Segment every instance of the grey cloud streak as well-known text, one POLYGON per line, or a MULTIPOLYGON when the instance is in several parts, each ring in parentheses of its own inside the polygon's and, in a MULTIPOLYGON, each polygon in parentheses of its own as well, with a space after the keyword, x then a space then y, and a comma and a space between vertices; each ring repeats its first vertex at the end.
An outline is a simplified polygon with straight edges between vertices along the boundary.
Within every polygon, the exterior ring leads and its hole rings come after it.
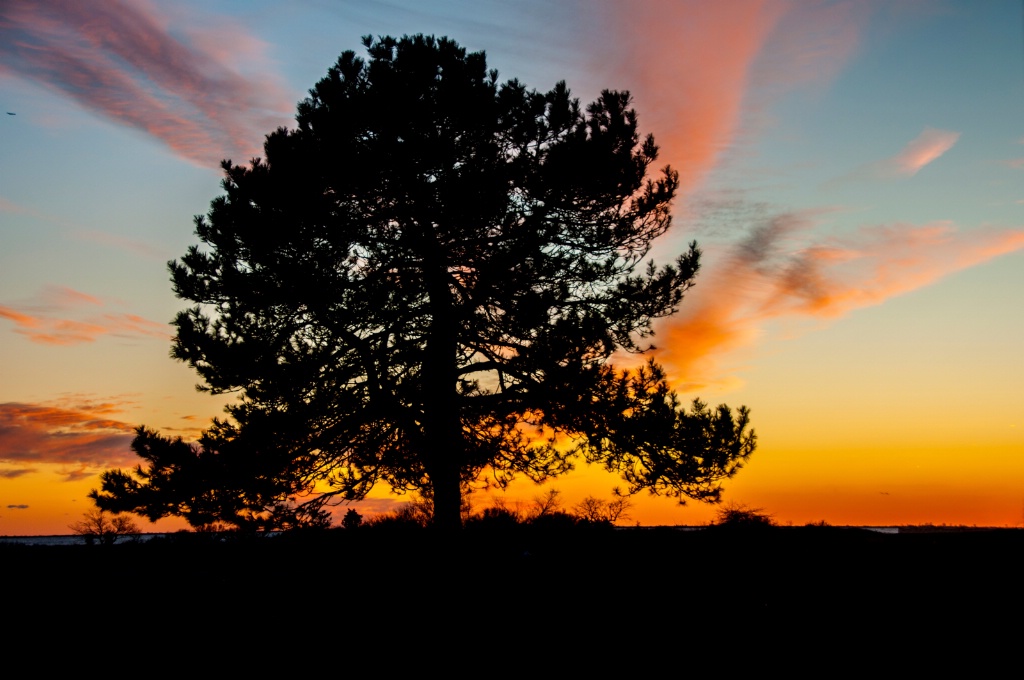
MULTIPOLYGON (((248 78, 204 46, 198 37, 180 39, 171 35, 165 27, 168 21, 149 4, 110 0, 85 3, 56 0, 8 0, 0 6, 0 69, 55 90, 104 118, 141 131, 161 141, 178 155, 205 166, 215 166, 225 156, 241 162, 259 153, 264 134, 287 121, 293 105, 271 73, 248 78)), ((236 40, 243 54, 259 44, 241 31, 225 29, 224 43, 236 40)))

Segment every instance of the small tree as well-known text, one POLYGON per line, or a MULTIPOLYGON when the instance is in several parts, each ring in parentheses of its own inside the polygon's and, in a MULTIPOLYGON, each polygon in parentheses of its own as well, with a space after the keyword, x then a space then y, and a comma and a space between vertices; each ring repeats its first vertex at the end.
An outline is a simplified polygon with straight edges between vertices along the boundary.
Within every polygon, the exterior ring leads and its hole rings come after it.
POLYGON ((562 512, 562 507, 560 499, 561 492, 557 489, 551 488, 543 494, 533 498, 533 506, 529 514, 529 519, 532 520, 562 512))
POLYGON ((342 527, 346 529, 357 529, 363 524, 363 518, 361 514, 357 512, 354 508, 350 508, 343 517, 342 522, 342 527))
POLYGON ((362 499, 377 482, 428 497, 435 526, 459 527, 465 489, 485 474, 504 487, 518 474, 538 482, 567 472, 578 457, 622 474, 629 489, 710 501, 756 447, 746 409, 682 408, 654 361, 634 372, 617 371, 608 361, 615 351, 644 352, 655 320, 673 314, 698 272, 700 253, 695 243, 665 267, 645 261, 653 241, 667 231, 679 177, 668 166, 648 177, 659 152, 652 136, 641 136, 628 92, 606 91, 584 108, 562 82, 543 94, 512 80, 500 85, 481 53, 468 54, 452 40, 415 36, 364 41, 369 61, 346 51, 298 107, 296 130, 279 129, 266 137, 265 156, 243 166, 224 161, 224 192, 195 223, 198 244, 170 265, 175 293, 192 305, 177 316, 173 355, 199 372, 205 391, 242 395, 228 410, 234 422, 218 424, 206 490, 190 486, 196 477, 154 458, 135 474, 109 471, 95 497, 99 506, 154 514, 182 512, 195 491, 226 512, 292 507, 295 497, 313 490, 344 499, 362 499), (162 496, 143 489, 160 485, 162 496))
POLYGON ((621 520, 629 519, 628 511, 632 506, 629 499, 618 494, 612 501, 605 501, 593 496, 588 496, 575 505, 572 510, 572 514, 579 519, 588 522, 600 524, 614 524, 621 520))
POLYGON ((105 545, 112 545, 121 537, 137 536, 141 531, 138 525, 131 517, 121 514, 110 514, 100 509, 95 509, 83 513, 83 520, 67 526, 73 533, 82 537, 87 544, 91 545, 96 542, 105 545))

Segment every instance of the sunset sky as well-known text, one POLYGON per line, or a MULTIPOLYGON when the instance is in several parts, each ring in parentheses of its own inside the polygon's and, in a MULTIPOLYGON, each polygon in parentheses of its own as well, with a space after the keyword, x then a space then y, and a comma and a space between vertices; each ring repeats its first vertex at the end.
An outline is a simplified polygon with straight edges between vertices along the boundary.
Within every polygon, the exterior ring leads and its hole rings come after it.
MULTIPOLYGON (((762 508, 782 523, 1021 525, 1024 517, 1024 6, 1019 0, 874 2, 614 0, 270 1, 5 0, 0 9, 0 535, 64 533, 91 505, 86 496, 104 469, 136 464, 128 445, 138 424, 193 438, 228 401, 196 392, 197 375, 169 357, 172 317, 184 305, 171 291, 166 264, 195 242, 192 220, 220 193, 220 159, 242 162, 260 154, 265 133, 294 123, 294 106, 347 48, 362 53, 361 36, 424 33, 451 37, 472 51, 485 50, 490 68, 542 91, 563 80, 584 103, 604 89, 631 90, 643 132, 651 132, 682 179, 673 228, 656 246, 654 257, 664 263, 695 238, 705 252, 704 266, 677 314, 658 326, 657 356, 684 397, 750 407, 760 446, 745 469, 726 485, 725 501, 762 508)), ((637 496, 631 519, 642 524, 701 524, 714 517, 714 508, 637 496)), ((569 506, 588 494, 608 498, 616 479, 598 471, 582 469, 554 483, 569 506)), ((377 512, 403 500, 381 489, 361 508, 377 512)), ((510 501, 528 502, 541 491, 525 481, 506 492, 510 501)))

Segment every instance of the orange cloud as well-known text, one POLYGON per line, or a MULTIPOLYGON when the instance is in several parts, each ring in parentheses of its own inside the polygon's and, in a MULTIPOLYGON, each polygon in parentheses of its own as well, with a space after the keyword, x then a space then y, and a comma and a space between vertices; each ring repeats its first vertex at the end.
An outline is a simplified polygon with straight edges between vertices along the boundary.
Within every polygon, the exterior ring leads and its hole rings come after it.
MULTIPOLYGON (((127 423, 107 417, 111 404, 98 404, 96 410, 89 409, 90 404, 82 404, 83 408, 11 402, 0 404, 0 462, 19 464, 57 464, 66 466, 68 479, 75 479, 94 474, 96 469, 114 466, 128 466, 137 462, 130 448, 134 427, 127 423)), ((3 477, 13 477, 28 473, 31 469, 16 469, 4 472, 3 477)))
POLYGON ((63 319, 33 319, 33 324, 30 329, 16 328, 15 332, 28 336, 32 341, 40 344, 59 345, 69 345, 94 342, 98 337, 107 333, 107 329, 99 325, 63 319))
POLYGON ((12 321, 17 325, 23 329, 33 329, 41 326, 41 321, 33 317, 16 311, 10 308, 0 306, 0 318, 5 318, 12 321))
POLYGON ((769 320, 783 318, 831 319, 931 284, 952 273, 1024 248, 1024 229, 975 229, 962 232, 946 221, 922 225, 901 224, 865 227, 848 236, 816 240, 806 237, 817 216, 813 213, 792 213, 767 218, 714 264, 683 303, 679 314, 667 320, 659 330, 659 359, 667 366, 681 389, 688 390, 724 380, 717 362, 730 352, 757 342, 769 320))
POLYGON ((102 301, 96 297, 73 289, 65 286, 48 285, 43 288, 43 296, 47 303, 62 308, 78 306, 84 304, 99 306, 103 305, 102 301))
POLYGON ((24 306, 20 309, 0 305, 0 318, 7 319, 15 324, 14 332, 27 336, 33 342, 52 345, 70 345, 93 342, 100 337, 108 335, 120 338, 152 337, 167 340, 170 336, 167 325, 152 321, 134 314, 122 313, 107 313, 82 319, 63 318, 63 312, 73 311, 84 306, 105 306, 104 302, 98 298, 67 287, 46 286, 35 303, 24 306))
POLYGON ((902 151, 895 156, 881 163, 879 167, 880 172, 883 176, 894 175, 909 177, 915 175, 918 171, 944 154, 955 145, 961 133, 931 128, 925 128, 920 135, 906 145, 902 151))
POLYGON ((223 157, 246 159, 259 154, 264 134, 289 120, 294 101, 270 73, 262 53, 262 44, 233 25, 220 25, 218 48, 212 49, 207 29, 191 28, 196 19, 170 33, 171 20, 152 4, 119 0, 85 3, 71 3, 54 0, 9 0, 0 5, 0 67, 16 75, 40 83, 71 98, 100 116, 142 131, 160 140, 177 154, 205 166, 215 166, 223 157), (260 67, 247 76, 224 56, 237 47, 260 67))

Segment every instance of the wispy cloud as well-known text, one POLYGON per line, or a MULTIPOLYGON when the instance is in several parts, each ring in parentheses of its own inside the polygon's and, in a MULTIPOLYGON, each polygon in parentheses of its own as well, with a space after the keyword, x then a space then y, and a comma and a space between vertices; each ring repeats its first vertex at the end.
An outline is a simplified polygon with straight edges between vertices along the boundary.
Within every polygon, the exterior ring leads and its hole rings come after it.
MULTIPOLYGON (((1014 158, 1003 161, 1003 164, 1010 168, 1015 169, 1019 169, 1024 168, 1024 157, 1014 158)), ((1024 138, 1021 138, 1015 141, 1018 144, 1024 145, 1024 138)))
POLYGON ((16 214, 27 214, 30 210, 19 204, 4 198, 0 196, 0 212, 6 212, 16 214))
POLYGON ((835 188, 853 182, 870 182, 880 180, 895 180, 913 177, 923 168, 938 159, 951 149, 958 141, 961 133, 957 132, 926 127, 920 134, 907 144, 896 154, 890 157, 863 165, 844 175, 832 179, 824 183, 825 187, 835 188))
POLYGON ((140 130, 160 140, 179 155, 209 168, 226 156, 241 161, 259 154, 264 134, 289 120, 294 103, 265 58, 265 45, 236 24, 221 20, 175 17, 145 1, 113 0, 79 3, 56 0, 8 0, 0 6, 0 69, 51 88, 108 120, 140 130))
POLYGON ((156 261, 165 262, 173 256, 150 243, 137 239, 129 238, 103 231, 88 229, 77 229, 69 235, 74 238, 115 248, 136 255, 142 256, 156 261))
POLYGON ((125 251, 135 255, 140 255, 160 261, 167 261, 172 256, 149 243, 137 239, 125 237, 96 229, 88 229, 64 219, 18 203, 0 196, 0 211, 18 215, 25 215, 37 220, 58 226, 66 230, 69 237, 95 243, 125 251))
POLYGON ((33 208, 2 197, 0 197, 0 212, 4 212, 16 215, 24 215, 52 224, 65 228, 72 229, 78 228, 74 224, 61 218, 46 213, 33 208))
MULTIPOLYGON (((133 426, 109 416, 119 411, 119 405, 111 402, 84 403, 73 406, 10 402, 0 404, 0 461, 11 464, 55 464, 65 466, 64 474, 70 479, 77 479, 95 474, 97 469, 114 466, 126 466, 137 462, 129 446, 133 436, 133 426)), ((29 471, 12 470, 13 477, 29 471)))
POLYGON ((916 174, 924 167, 939 158, 955 145, 960 136, 959 132, 950 131, 931 128, 925 128, 915 139, 910 142, 896 155, 880 163, 876 167, 877 173, 884 177, 891 176, 909 177, 916 174))
POLYGON ((861 43, 861 37, 873 10, 869 3, 837 3, 811 0, 797 4, 785 3, 786 10, 777 23, 751 70, 751 83, 754 88, 780 91, 784 92, 800 86, 829 84, 856 53, 861 43))
POLYGON ((778 214, 764 219, 714 263, 679 310, 660 330, 659 359, 667 365, 681 389, 695 389, 711 383, 729 383, 735 377, 724 373, 718 361, 739 348, 753 345, 765 334, 767 323, 774 319, 833 319, 931 284, 952 273, 1024 248, 1024 228, 958 230, 951 222, 867 226, 845 237, 823 237, 813 234, 820 212, 778 214))
POLYGON ((94 342, 100 337, 107 336, 126 339, 151 337, 165 340, 170 337, 168 326, 131 313, 101 311, 109 304, 96 297, 67 287, 57 286, 47 286, 30 302, 20 305, 0 305, 0 318, 14 323, 14 332, 28 337, 32 342, 51 345, 70 345, 94 342), (80 318, 69 318, 71 314, 80 318))
POLYGON ((782 4, 770 1, 750 0, 731 3, 702 3, 661 1, 625 4, 609 2, 607 20, 619 40, 617 60, 622 77, 636 97, 645 130, 653 131, 662 150, 661 159, 679 171, 683 192, 691 190, 714 165, 722 151, 730 144, 738 126, 750 68, 785 9, 782 4))
POLYGON ((0 470, 0 478, 9 479, 16 479, 25 475, 34 473, 38 470, 34 468, 18 468, 14 469, 4 469, 0 470))
POLYGON ((102 306, 103 304, 99 298, 73 289, 65 286, 49 285, 43 288, 42 297, 47 303, 60 308, 76 307, 82 305, 102 306))
MULTIPOLYGON (((653 0, 640 3, 607 3, 604 19, 613 38, 602 50, 614 50, 614 67, 636 97, 644 129, 653 132, 662 149, 661 160, 679 171, 683 193, 691 192, 743 134, 744 118, 753 104, 752 92, 762 100, 778 92, 832 79, 858 47, 865 5, 820 2, 790 3, 779 0, 737 0, 725 3, 670 0, 653 0)), ((595 61, 603 67, 607 60, 595 61)))

